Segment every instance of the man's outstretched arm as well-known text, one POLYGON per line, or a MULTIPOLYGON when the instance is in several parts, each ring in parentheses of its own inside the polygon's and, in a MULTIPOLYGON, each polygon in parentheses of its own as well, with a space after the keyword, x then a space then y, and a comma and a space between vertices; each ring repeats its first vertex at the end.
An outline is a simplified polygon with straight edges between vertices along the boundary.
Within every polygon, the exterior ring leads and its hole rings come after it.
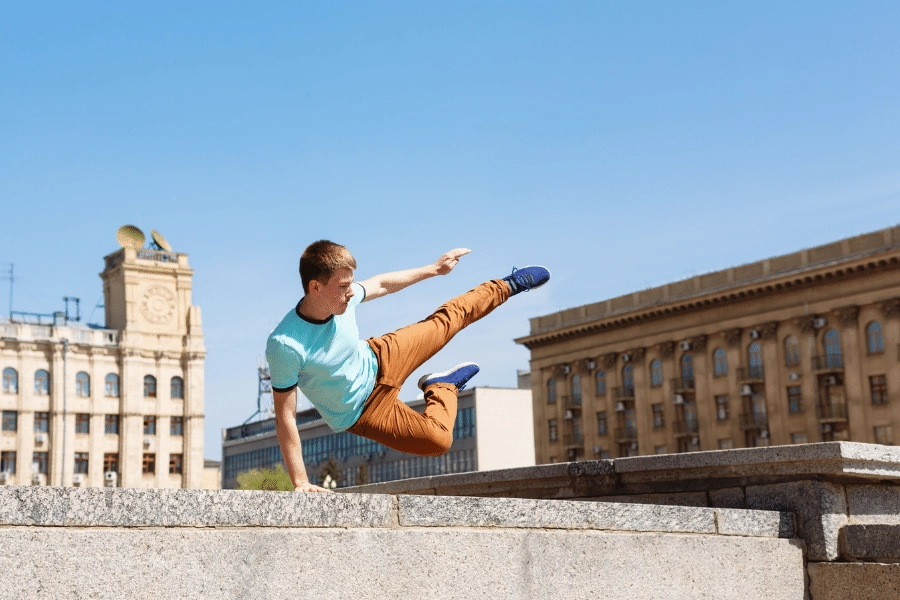
POLYGON ((302 457, 301 443, 296 424, 296 407, 297 391, 296 387, 288 392, 273 391, 276 423, 276 431, 285 465, 297 492, 326 492, 331 491, 310 483, 302 457))
POLYGON ((448 274, 456 265, 461 257, 470 252, 468 248, 457 248, 442 255, 435 263, 418 268, 381 274, 360 282, 366 292, 364 302, 396 292, 408 286, 434 276, 448 274))

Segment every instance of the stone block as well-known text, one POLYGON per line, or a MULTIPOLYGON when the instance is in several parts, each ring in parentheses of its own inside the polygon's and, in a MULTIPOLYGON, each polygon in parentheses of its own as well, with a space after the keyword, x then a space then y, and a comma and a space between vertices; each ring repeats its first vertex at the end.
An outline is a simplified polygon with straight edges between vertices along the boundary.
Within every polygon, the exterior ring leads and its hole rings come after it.
POLYGON ((736 487, 731 488, 717 489, 712 489, 708 491, 709 499, 709 505, 718 508, 733 508, 738 509, 746 507, 746 500, 743 488, 736 487))
POLYGON ((862 524, 900 524, 900 485, 885 482, 879 485, 846 485, 846 492, 850 522, 862 524))
POLYGON ((585 499, 589 500, 603 502, 633 503, 663 505, 702 507, 708 507, 707 493, 702 491, 696 492, 681 492, 650 494, 637 494, 604 496, 585 499))
POLYGON ((792 514, 788 512, 767 511, 743 509, 716 509, 717 525, 718 533, 726 535, 791 538, 795 537, 794 519, 792 514))
POLYGON ((810 563, 808 567, 810 600, 897 600, 900 596, 900 564, 862 563, 810 563))
POLYGON ((753 509, 791 512, 795 514, 797 535, 804 539, 807 545, 809 559, 815 561, 829 561, 837 559, 839 555, 838 537, 840 528, 847 524, 847 508, 843 489, 840 485, 816 481, 800 481, 747 487, 745 491, 747 507, 753 509))
POLYGON ((848 524, 841 529, 841 549, 842 557, 849 560, 859 560, 889 562, 895 562, 900 561, 900 525, 894 524, 848 524))

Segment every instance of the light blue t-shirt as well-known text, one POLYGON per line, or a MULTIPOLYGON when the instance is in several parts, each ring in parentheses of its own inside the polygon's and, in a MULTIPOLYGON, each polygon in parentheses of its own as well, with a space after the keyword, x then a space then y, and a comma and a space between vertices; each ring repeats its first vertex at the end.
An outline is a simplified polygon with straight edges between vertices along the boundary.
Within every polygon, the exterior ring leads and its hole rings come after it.
POLYGON ((296 385, 317 409, 326 423, 335 431, 344 431, 360 418, 366 400, 374 388, 378 365, 375 355, 367 343, 360 339, 354 310, 365 299, 365 289, 354 281, 355 293, 343 315, 335 315, 322 322, 312 321, 300 314, 299 305, 288 313, 270 335, 267 342, 266 356, 270 370, 272 386, 277 391, 291 391, 296 385))

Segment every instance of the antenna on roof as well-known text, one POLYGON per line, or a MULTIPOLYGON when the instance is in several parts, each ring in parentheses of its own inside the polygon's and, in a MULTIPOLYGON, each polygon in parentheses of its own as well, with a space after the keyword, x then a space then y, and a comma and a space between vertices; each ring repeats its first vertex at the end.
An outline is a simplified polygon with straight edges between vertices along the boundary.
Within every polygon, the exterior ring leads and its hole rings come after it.
POLYGON ((144 246, 145 239, 145 235, 140 229, 132 225, 124 225, 117 230, 116 235, 117 241, 122 248, 131 248, 138 249, 144 246))
POLYGON ((157 250, 168 252, 172 252, 172 248, 168 241, 164 238, 162 234, 155 230, 151 229, 151 236, 153 241, 151 243, 151 247, 157 250))
POLYGON ((0 279, 4 279, 10 281, 9 288, 9 317, 12 321, 13 307, 13 290, 15 278, 14 275, 14 263, 8 263, 9 267, 7 272, 0 277, 0 279))
POLYGON ((262 419, 274 417, 274 399, 272 393, 272 387, 269 367, 266 362, 258 359, 258 385, 257 408, 256 412, 245 421, 245 424, 251 422, 257 417, 262 419))

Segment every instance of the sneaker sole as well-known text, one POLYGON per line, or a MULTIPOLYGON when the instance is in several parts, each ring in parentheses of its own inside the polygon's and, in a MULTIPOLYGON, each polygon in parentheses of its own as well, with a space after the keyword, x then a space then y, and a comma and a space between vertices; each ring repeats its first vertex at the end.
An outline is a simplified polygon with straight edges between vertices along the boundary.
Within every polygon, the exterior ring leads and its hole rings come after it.
POLYGON ((431 378, 447 376, 453 372, 463 367, 470 366, 474 366, 478 367, 479 365, 473 362, 466 362, 458 365, 444 372, 429 373, 423 376, 419 379, 418 384, 419 389, 424 390, 423 386, 426 380, 431 378))

